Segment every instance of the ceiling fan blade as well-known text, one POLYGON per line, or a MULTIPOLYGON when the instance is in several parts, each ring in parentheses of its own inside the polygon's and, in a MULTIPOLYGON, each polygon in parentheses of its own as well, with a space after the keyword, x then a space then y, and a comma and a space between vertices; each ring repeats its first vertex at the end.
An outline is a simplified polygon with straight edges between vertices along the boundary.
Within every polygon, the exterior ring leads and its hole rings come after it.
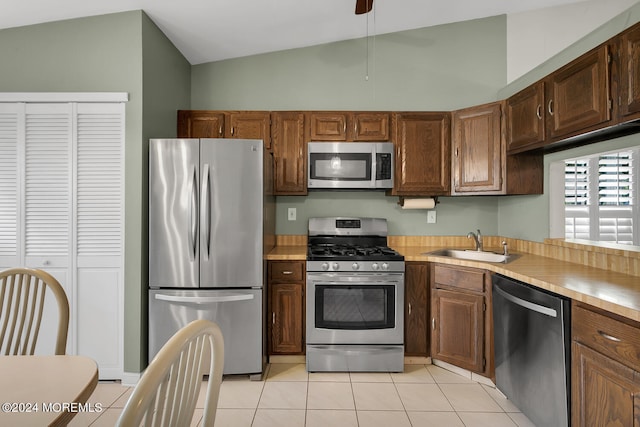
POLYGON ((372 9, 373 4, 373 0, 356 0, 356 4, 355 13, 356 15, 363 14, 370 12, 372 9))

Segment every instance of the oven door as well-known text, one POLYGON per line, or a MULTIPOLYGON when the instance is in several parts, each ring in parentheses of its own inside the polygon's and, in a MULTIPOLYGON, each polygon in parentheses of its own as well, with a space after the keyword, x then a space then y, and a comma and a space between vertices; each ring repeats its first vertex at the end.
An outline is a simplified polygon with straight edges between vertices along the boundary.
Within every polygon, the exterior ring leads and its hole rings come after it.
POLYGON ((306 297, 307 327, 307 344, 388 344, 399 345, 403 344, 404 317, 404 273, 315 273, 307 273, 307 293, 306 297))

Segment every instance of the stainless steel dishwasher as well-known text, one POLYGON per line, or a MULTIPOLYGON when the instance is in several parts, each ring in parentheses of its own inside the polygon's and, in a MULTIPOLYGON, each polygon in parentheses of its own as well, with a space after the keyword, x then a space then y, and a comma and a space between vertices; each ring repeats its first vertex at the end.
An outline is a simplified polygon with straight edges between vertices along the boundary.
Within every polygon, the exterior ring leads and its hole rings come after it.
POLYGON ((493 312, 495 356, 495 372, 497 388, 509 399, 538 427, 555 426, 569 426, 570 416, 570 299, 544 291, 506 277, 495 274, 493 278, 493 312))

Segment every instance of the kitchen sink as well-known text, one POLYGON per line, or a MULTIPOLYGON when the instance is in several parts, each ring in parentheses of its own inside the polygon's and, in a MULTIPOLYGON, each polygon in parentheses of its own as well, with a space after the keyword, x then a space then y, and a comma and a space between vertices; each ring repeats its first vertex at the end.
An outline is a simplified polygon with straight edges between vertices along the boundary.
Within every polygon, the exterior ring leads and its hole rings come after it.
POLYGON ((508 255, 487 251, 466 250, 456 249, 443 249, 424 253, 426 255, 440 256, 453 258, 487 262, 502 263, 507 263, 517 258, 519 256, 512 254, 508 255))

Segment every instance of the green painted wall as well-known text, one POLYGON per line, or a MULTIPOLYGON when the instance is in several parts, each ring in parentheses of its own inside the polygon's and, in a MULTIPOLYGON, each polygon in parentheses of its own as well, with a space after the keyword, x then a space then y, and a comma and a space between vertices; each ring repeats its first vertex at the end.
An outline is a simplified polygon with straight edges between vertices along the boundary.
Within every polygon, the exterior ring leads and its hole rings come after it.
POLYGON ((147 273, 146 228, 146 197, 147 140, 149 136, 175 136, 175 111, 180 108, 188 108, 190 101, 190 65, 142 11, 127 12, 0 30, 0 92, 128 92, 129 100, 126 105, 125 180, 125 316, 124 369, 128 372, 140 372, 146 365, 146 279, 147 273))
MULTIPOLYGON (((496 94, 506 83, 506 16, 489 18, 377 36, 369 40, 369 79, 365 81, 367 44, 365 38, 192 66, 192 109, 290 110, 334 110, 447 111, 496 100, 496 94)), ((438 217, 436 224, 426 224, 426 211, 402 211, 397 204, 397 197, 385 197, 383 193, 359 192, 313 192, 306 196, 277 197, 276 230, 277 234, 306 234, 308 217, 333 215, 378 216, 388 218, 391 233, 405 235, 431 235, 464 234, 478 227, 487 234, 495 234, 498 230, 496 198, 442 198, 436 209, 438 217), (287 221, 287 210, 290 206, 297 208, 297 221, 287 221)))
POLYGON ((506 16, 489 18, 371 37, 369 41, 369 81, 365 80, 366 72, 367 46, 366 39, 358 39, 192 66, 192 109, 330 110, 334 109, 357 110, 450 110, 495 100, 497 91, 506 85, 506 16))
MULTIPOLYGON (((498 212, 499 234, 506 236, 537 241, 541 241, 549 236, 550 221, 549 216, 549 186, 555 184, 549 182, 549 166, 551 162, 568 159, 579 156, 640 145, 640 134, 608 141, 579 148, 546 155, 544 162, 545 171, 544 194, 539 196, 515 196, 498 198, 498 212)), ((595 30, 590 34, 507 86, 498 92, 498 98, 506 98, 564 65, 579 56, 640 21, 640 2, 629 9, 595 30)), ((561 182, 554 185, 562 185, 561 182)))
POLYGON ((178 50, 144 12, 142 18, 142 58, 143 108, 142 115, 143 131, 140 167, 128 182, 132 180, 139 181, 143 189, 140 205, 141 228, 137 232, 137 238, 142 242, 141 251, 141 259, 136 261, 141 267, 138 283, 142 284, 136 293, 134 288, 128 298, 131 307, 130 316, 138 318, 139 332, 126 337, 127 349, 140 348, 140 365, 143 369, 147 365, 148 273, 148 144, 149 138, 176 137, 176 110, 189 108, 190 102, 191 66, 178 50))

